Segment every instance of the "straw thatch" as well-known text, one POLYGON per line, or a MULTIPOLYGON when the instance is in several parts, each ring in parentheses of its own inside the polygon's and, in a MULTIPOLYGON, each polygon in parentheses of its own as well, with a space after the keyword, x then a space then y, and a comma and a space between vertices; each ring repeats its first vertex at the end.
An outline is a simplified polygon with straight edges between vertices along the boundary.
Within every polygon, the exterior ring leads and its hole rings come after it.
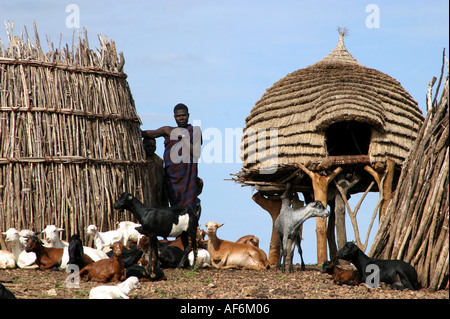
POLYGON ((151 202, 150 193, 149 174, 139 130, 140 122, 123 68, 124 60, 122 53, 118 58, 114 42, 99 36, 100 48, 97 53, 89 48, 86 32, 74 39, 72 45, 55 47, 48 39, 49 51, 45 54, 35 27, 35 42, 30 41, 26 28, 21 37, 13 36, 13 25, 8 25, 9 46, 0 42, 0 227, 3 232, 10 227, 42 230, 46 224, 55 224, 66 229, 66 237, 77 232, 83 234, 88 224, 95 224, 102 230, 114 229, 117 221, 130 218, 129 214, 120 216, 111 206, 122 192, 129 191, 145 202, 151 202))
POLYGON ((433 100, 431 94, 432 84, 429 90, 427 105, 429 106, 425 121, 405 163, 395 195, 380 223, 379 230, 371 248, 370 254, 375 257, 389 259, 401 259, 415 266, 418 272, 420 284, 433 290, 448 288, 449 268, 449 111, 448 107, 449 93, 448 60, 447 61, 447 75, 444 81, 444 87, 440 100, 437 99, 440 81, 433 100))
POLYGON ((404 161, 423 121, 423 117, 416 102, 412 98, 395 79, 379 71, 361 65, 347 50, 344 43, 344 32, 340 32, 339 44, 331 53, 316 64, 289 74, 274 84, 256 103, 247 118, 241 145, 243 164, 240 181, 252 180, 257 170, 275 165, 279 168, 297 163, 320 163, 327 159, 338 160, 329 156, 361 156, 343 158, 343 161, 385 163, 387 158, 392 158, 398 165, 404 161), (254 132, 270 128, 278 130, 277 163, 270 157, 269 140, 267 135, 266 149, 261 152, 260 143, 261 139, 248 137, 254 132), (353 144, 357 145, 347 154, 345 148, 353 144), (350 135, 342 133, 349 128, 350 135))

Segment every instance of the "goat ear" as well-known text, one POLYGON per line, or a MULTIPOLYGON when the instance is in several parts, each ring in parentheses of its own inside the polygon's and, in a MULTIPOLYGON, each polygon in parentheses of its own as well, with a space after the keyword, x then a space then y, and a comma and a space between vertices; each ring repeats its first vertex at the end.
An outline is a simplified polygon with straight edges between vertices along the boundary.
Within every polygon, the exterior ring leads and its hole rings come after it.
POLYGON ((62 228, 57 228, 56 230, 60 232, 64 231, 66 229, 62 228))
MULTIPOLYGON (((41 234, 42 233, 40 230, 39 232, 35 232, 35 236, 37 236, 41 234)), ((31 236, 26 236, 29 237, 31 236)))
POLYGON ((218 228, 222 227, 224 224, 225 223, 220 223, 222 224, 218 224, 218 228))

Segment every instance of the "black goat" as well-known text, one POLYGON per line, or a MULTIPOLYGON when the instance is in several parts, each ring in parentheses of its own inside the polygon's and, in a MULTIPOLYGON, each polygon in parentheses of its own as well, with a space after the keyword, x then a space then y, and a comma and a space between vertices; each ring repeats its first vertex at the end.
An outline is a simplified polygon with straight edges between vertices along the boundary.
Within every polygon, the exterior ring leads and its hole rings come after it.
POLYGON ((69 249, 68 247, 69 255, 69 260, 68 264, 74 264, 78 266, 80 270, 81 269, 85 267, 87 263, 86 263, 84 254, 83 245, 79 234, 75 234, 70 237, 69 242, 69 249))
MULTIPOLYGON (((158 246, 159 258, 161 263, 161 267, 164 268, 177 268, 180 263, 184 255, 184 254, 183 250, 175 246, 169 246, 160 242, 159 241, 158 246)), ((188 265, 188 260, 186 260, 182 267, 184 267, 188 265)))
MULTIPOLYGON (((149 246, 150 258, 149 265, 152 265, 152 253, 158 251, 158 243, 157 236, 166 237, 180 237, 184 248, 184 254, 177 268, 182 267, 187 259, 190 250, 189 245, 189 237, 193 246, 195 261, 197 254, 197 250, 196 239, 198 223, 198 217, 191 207, 185 206, 179 206, 167 208, 157 208, 143 204, 131 194, 124 192, 114 204, 114 208, 120 210, 127 209, 134 215, 142 226, 135 228, 140 232, 149 237, 150 244, 149 246)), ((158 254, 155 254, 156 262, 156 268, 158 271, 160 267, 158 254)), ((149 266, 149 271, 151 274, 151 266, 149 266)))
POLYGON ((15 295, 10 291, 2 284, 0 282, 0 299, 16 299, 15 295))
POLYGON ((386 260, 370 258, 366 255, 352 242, 347 242, 342 249, 338 251, 336 258, 347 260, 354 264, 361 275, 363 282, 367 282, 368 276, 378 276, 379 282, 384 282, 388 284, 393 288, 402 290, 406 288, 412 290, 416 290, 420 288, 420 284, 418 282, 418 278, 416 270, 409 264, 401 260, 386 260), (376 270, 380 270, 378 274, 375 273, 376 270))

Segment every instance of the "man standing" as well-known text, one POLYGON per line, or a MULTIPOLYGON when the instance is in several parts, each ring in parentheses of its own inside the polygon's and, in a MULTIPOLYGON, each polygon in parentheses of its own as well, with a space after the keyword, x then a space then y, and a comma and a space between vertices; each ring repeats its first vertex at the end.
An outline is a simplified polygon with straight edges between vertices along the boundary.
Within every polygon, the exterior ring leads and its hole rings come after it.
POLYGON ((144 138, 143 141, 144 149, 146 156, 146 160, 151 177, 152 177, 149 182, 150 186, 151 200, 150 205, 158 207, 168 207, 168 202, 167 197, 165 193, 163 184, 164 180, 164 163, 162 159, 155 153, 156 147, 156 140, 153 138, 144 138))
POLYGON ((164 126, 158 129, 142 131, 142 137, 147 138, 152 138, 165 137, 164 143, 165 147, 164 156, 164 186, 171 206, 189 206, 195 210, 199 208, 197 176, 198 174, 198 158, 200 157, 201 139, 201 132, 199 127, 194 127, 188 123, 189 119, 189 114, 187 106, 181 103, 174 106, 174 118, 177 124, 177 127, 164 126))

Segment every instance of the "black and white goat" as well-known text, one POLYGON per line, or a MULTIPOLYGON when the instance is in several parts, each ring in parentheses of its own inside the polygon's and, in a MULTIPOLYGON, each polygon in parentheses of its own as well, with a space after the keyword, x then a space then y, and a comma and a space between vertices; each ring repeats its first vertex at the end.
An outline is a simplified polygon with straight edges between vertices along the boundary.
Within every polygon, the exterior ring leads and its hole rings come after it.
MULTIPOLYGON (((157 236, 166 237, 180 237, 184 248, 184 252, 183 256, 177 268, 182 268, 190 251, 189 242, 190 238, 195 257, 197 254, 197 249, 196 240, 198 224, 198 217, 192 208, 185 206, 179 206, 167 208, 159 208, 146 205, 142 203, 130 193, 124 192, 114 204, 114 208, 120 210, 127 209, 134 215, 142 226, 136 228, 149 237, 150 243, 149 248, 150 252, 149 271, 151 274, 152 257, 152 253, 158 251, 158 243, 157 236)), ((158 254, 155 254, 156 262, 156 270, 160 269, 158 254)))

